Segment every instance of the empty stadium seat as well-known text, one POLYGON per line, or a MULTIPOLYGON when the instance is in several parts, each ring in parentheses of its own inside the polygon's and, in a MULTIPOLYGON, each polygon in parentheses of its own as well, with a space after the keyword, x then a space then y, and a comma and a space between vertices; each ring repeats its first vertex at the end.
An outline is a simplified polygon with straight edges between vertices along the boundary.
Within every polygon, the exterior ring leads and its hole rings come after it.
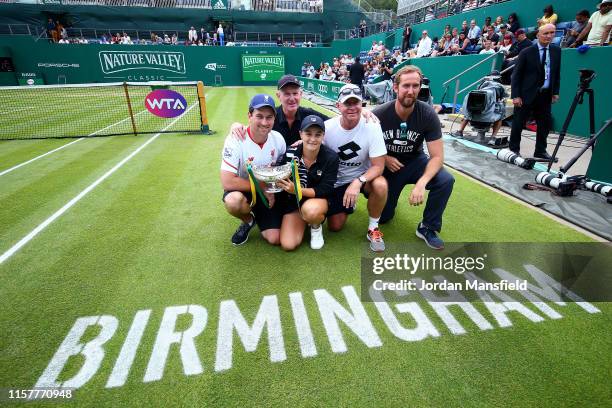
POLYGON ((565 22, 562 22, 557 24, 556 27, 557 30, 566 30, 570 29, 574 21, 569 21, 565 22))

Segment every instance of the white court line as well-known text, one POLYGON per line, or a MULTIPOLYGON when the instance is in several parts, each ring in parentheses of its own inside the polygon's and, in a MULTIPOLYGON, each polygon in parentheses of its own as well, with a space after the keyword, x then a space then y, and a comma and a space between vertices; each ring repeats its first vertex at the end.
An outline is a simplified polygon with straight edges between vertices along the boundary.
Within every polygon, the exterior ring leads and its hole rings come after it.
POLYGON ((159 133, 156 134, 123 159, 112 168, 82 191, 52 215, 40 224, 7 251, 0 256, 0 264, 3 263, 48 226, 84 197, 96 187, 152 142, 164 131, 171 127, 175 123, 197 105, 197 101, 183 113, 184 114, 176 118, 159 133))
POLYGON ((15 170, 30 163, 42 158, 53 153, 71 145, 78 142, 84 138, 80 138, 71 142, 54 149, 43 154, 33 158, 27 161, 14 166, 1 172, 0 171, 0 176, 2 176, 15 170))
MULTIPOLYGON (((27 161, 14 166, 1 172, 0 171, 0 176, 2 176, 28 164, 44 157, 60 150, 84 139, 84 136, 71 142, 50 151, 38 156, 31 159, 27 161)), ((109 128, 117 125, 131 118, 127 117, 118 122, 117 122, 90 134, 87 137, 93 136, 109 128)), ((146 110, 137 113, 134 117, 138 116, 142 113, 146 112, 146 110)))

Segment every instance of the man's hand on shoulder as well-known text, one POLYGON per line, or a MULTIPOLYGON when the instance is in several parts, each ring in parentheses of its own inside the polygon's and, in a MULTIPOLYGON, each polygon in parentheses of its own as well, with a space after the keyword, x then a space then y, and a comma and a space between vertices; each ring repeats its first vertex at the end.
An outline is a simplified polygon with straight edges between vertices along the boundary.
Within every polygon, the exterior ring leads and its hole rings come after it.
POLYGON ((376 124, 380 123, 380 121, 376 115, 371 111, 366 109, 363 109, 362 111, 362 115, 366 121, 366 123, 372 123, 376 124))
POLYGON ((246 139, 247 131, 247 127, 239 123, 236 122, 232 124, 230 129, 230 133, 234 139, 239 140, 237 141, 242 141, 246 139))

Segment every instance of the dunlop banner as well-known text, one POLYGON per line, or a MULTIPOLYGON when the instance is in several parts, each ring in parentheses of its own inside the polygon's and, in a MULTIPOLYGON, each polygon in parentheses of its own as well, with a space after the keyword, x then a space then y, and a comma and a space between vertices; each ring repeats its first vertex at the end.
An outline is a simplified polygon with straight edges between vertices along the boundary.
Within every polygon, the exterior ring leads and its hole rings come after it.
POLYGON ((317 95, 331 100, 336 101, 341 87, 346 83, 335 81, 327 81, 307 78, 303 77, 299 77, 300 84, 304 90, 317 94, 317 95))
POLYGON ((243 82, 263 82, 278 81, 285 73, 285 56, 281 54, 277 55, 258 55, 242 54, 242 66, 243 82))

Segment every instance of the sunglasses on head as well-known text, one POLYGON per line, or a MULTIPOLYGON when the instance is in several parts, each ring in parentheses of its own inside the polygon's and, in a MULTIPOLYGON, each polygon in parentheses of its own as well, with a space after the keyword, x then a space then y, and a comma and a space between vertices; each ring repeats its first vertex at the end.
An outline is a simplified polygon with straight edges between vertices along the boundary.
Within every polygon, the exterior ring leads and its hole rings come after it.
POLYGON ((343 90, 338 94, 344 96, 353 94, 356 95, 361 96, 362 94, 361 90, 358 88, 348 88, 343 90))

